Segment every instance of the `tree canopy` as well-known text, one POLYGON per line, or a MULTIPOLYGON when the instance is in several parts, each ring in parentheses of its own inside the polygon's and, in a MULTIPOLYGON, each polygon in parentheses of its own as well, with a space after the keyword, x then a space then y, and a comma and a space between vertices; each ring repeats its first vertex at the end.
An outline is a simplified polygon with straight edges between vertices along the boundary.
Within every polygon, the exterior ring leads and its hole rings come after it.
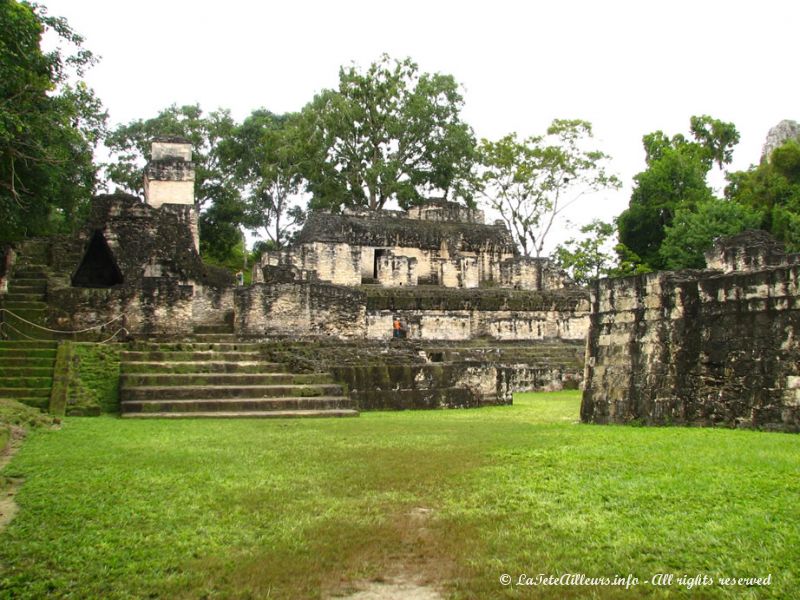
POLYGON ((712 198, 699 204, 693 208, 682 206, 677 209, 672 224, 665 227, 665 236, 659 252, 666 268, 672 270, 687 268, 703 269, 706 265, 704 255, 717 237, 736 234, 747 229, 758 229, 761 223, 762 214, 754 209, 737 203, 712 198))
POLYGON ((613 275, 615 271, 615 264, 614 255, 608 247, 616 231, 615 225, 596 219, 580 228, 580 233, 584 235, 583 239, 570 239, 556 249, 555 256, 556 262, 569 273, 573 280, 578 284, 585 285, 593 280, 613 275))
POLYGON ((332 208, 351 206, 380 210, 392 199, 404 208, 421 202, 431 195, 447 198, 468 194, 466 184, 474 159, 475 140, 471 129, 460 117, 463 100, 458 85, 451 75, 420 73, 418 65, 410 59, 394 60, 385 55, 363 72, 355 66, 340 69, 338 89, 321 92, 303 111, 304 138, 308 140, 310 150, 302 169, 316 206, 332 208))
POLYGON ((83 83, 72 81, 96 62, 92 53, 82 47, 83 38, 71 29, 66 20, 49 16, 42 6, 5 0, 0 5, 0 210, 4 216, 0 223, 0 238, 9 239, 42 234, 73 225, 88 202, 95 187, 97 170, 93 162, 93 150, 104 132, 106 115, 92 90, 83 83), (40 46, 45 30, 52 30, 67 48, 44 52, 40 46))
POLYGON ((731 162, 733 145, 738 143, 739 136, 733 124, 720 121, 707 116, 690 118, 691 141, 680 133, 670 138, 660 131, 645 135, 643 139, 647 168, 634 177, 634 187, 628 208, 617 219, 622 256, 635 257, 634 269, 643 270, 662 269, 666 267, 666 260, 660 249, 678 208, 692 209, 713 199, 713 192, 707 183, 707 175, 715 163, 721 167, 731 162))
POLYGON ((790 251, 800 251, 800 142, 796 140, 789 140, 781 146, 775 149, 770 157, 759 165, 748 170, 728 174, 729 185, 726 189, 726 197, 761 213, 762 219, 760 226, 785 244, 790 251))
POLYGON ((545 136, 532 136, 520 141, 514 132, 496 141, 482 140, 478 150, 481 165, 480 190, 489 207, 499 212, 525 255, 541 256, 548 235, 557 216, 566 208, 585 194, 607 188, 619 187, 619 180, 606 172, 605 162, 610 157, 595 149, 586 149, 586 142, 592 135, 591 123, 580 120, 556 120, 552 122, 545 136))
POLYGON ((264 231, 273 247, 281 247, 287 240, 291 228, 303 220, 303 209, 297 202, 303 183, 301 164, 305 157, 297 114, 277 115, 265 109, 257 109, 220 144, 219 151, 222 167, 230 170, 236 183, 243 191, 245 226, 255 231, 264 231))

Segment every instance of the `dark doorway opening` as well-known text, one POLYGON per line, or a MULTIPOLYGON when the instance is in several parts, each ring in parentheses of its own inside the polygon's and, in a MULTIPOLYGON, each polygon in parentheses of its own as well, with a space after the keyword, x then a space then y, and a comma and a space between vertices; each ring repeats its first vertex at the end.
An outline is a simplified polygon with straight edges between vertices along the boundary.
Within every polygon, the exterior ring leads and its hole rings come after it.
POLYGON ((104 288, 123 283, 123 277, 104 236, 101 231, 95 230, 79 266, 72 278, 73 287, 104 288))
POLYGON ((380 258, 387 252, 383 249, 376 249, 374 252, 373 275, 373 279, 378 280, 378 267, 380 258))

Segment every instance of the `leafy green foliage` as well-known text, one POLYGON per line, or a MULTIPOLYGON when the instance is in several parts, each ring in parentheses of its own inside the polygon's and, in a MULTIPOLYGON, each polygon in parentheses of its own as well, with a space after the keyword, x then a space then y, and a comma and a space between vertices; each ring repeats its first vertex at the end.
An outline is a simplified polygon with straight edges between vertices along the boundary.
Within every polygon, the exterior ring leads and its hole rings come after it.
POLYGON ((569 272, 575 282, 584 285, 595 279, 615 275, 614 265, 615 257, 608 248, 609 243, 616 233, 616 226, 612 223, 608 223, 595 219, 590 223, 581 227, 580 232, 586 236, 581 240, 570 239, 556 249, 555 254, 556 260, 561 267, 569 272))
POLYGON ((740 138, 733 124, 720 121, 707 116, 691 117, 690 128, 694 142, 679 134, 669 138, 661 131, 645 135, 642 140, 646 153, 647 169, 634 177, 634 187, 628 208, 617 219, 621 246, 620 253, 642 262, 631 265, 633 270, 665 269, 666 263, 660 249, 666 234, 666 229, 672 222, 678 207, 684 207, 690 210, 702 203, 712 201, 713 193, 707 182, 707 175, 715 163, 721 167, 729 163, 732 157, 732 150, 740 138))
POLYGON ((118 127, 107 135, 106 144, 112 154, 112 161, 106 165, 106 174, 110 181, 135 194, 143 194, 143 169, 150 155, 151 141, 158 136, 178 136, 186 139, 192 144, 193 160, 196 166, 195 179, 195 200, 200 210, 201 252, 204 257, 212 257, 218 260, 226 260, 236 242, 241 236, 239 225, 245 218, 239 190, 232 180, 229 172, 221 166, 218 148, 220 142, 231 137, 235 124, 228 110, 221 109, 205 115, 199 105, 187 105, 179 107, 172 105, 159 112, 155 117, 143 120, 139 119, 118 127))
POLYGON ((733 202, 712 199, 701 203, 693 209, 684 206, 677 209, 672 223, 665 228, 665 237, 658 251, 667 269, 675 270, 686 268, 706 268, 704 254, 712 245, 715 238, 739 233, 747 229, 758 229, 762 221, 762 214, 752 208, 733 202))
POLYGON ((471 128, 461 120, 462 97, 457 82, 449 75, 421 73, 412 59, 394 60, 384 55, 364 72, 353 66, 340 69, 338 90, 324 90, 303 110, 301 125, 306 146, 303 173, 314 196, 313 206, 337 209, 344 205, 380 210, 390 200, 396 200, 403 208, 420 203, 435 193, 445 198, 462 197, 469 201, 467 184, 474 159, 474 138, 471 128))
POLYGON ((64 19, 49 16, 42 6, 5 0, 0 5, 0 214, 0 239, 16 239, 26 236, 41 235, 72 227, 86 207, 96 184, 96 169, 92 161, 93 149, 104 134, 106 115, 93 92, 82 82, 72 83, 73 79, 82 75, 96 60, 91 53, 82 47, 83 38, 73 31, 64 19), (42 35, 48 30, 54 32, 64 47, 46 53, 41 50, 42 35))
MULTIPOLYGON (((444 596, 463 598, 520 597, 520 588, 501 588, 498 574, 542 573, 633 574, 643 581, 660 572, 739 576, 773 573, 773 585, 751 591, 760 597, 792 598, 800 577, 797 556, 800 540, 798 457, 796 436, 724 429, 576 425, 580 393, 516 394, 513 406, 470 410, 367 413, 349 420, 202 420, 138 422, 108 418, 67 418, 62 431, 33 433, 3 475, 25 477, 17 496, 21 511, 2 535, 0 589, 10 597, 307 598, 344 595, 349 586, 413 565, 443 588, 444 596)), ((682 591, 641 585, 629 592, 583 586, 575 594, 626 598, 682 591)), ((739 598, 747 590, 716 587, 701 590, 706 597, 739 598)), ((543 595, 562 599, 565 586, 543 595)))
POLYGON ((774 150, 769 160, 747 170, 728 174, 729 185, 726 189, 726 197, 761 212, 763 216, 761 227, 771 232, 775 238, 785 243, 788 250, 796 252, 800 250, 800 141, 790 140, 774 150))
POLYGON ((586 193, 620 186, 618 179, 606 173, 605 162, 609 157, 598 150, 585 148, 587 140, 592 137, 591 123, 579 120, 554 120, 544 136, 533 136, 518 142, 516 134, 512 133, 495 142, 483 139, 478 150, 481 166, 481 189, 488 206, 498 211, 526 256, 540 256, 551 228, 557 216, 586 193))
POLYGON ((245 225, 254 230, 263 229, 276 249, 284 245, 292 228, 303 220, 303 210, 297 203, 302 184, 301 165, 306 158, 304 145, 297 115, 276 115, 264 109, 258 109, 233 130, 231 135, 220 144, 219 151, 223 168, 230 169, 238 186, 244 190, 245 225))

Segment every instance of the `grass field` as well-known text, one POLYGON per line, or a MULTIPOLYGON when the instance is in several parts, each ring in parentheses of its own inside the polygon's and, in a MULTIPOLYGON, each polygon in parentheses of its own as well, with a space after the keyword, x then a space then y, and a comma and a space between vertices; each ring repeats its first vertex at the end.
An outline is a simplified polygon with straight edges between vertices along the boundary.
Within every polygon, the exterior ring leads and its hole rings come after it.
POLYGON ((60 431, 34 431, 2 475, 25 478, 18 494, 19 514, 0 536, 0 598, 315 598, 351 592, 361 583, 403 577, 437 588, 445 598, 589 598, 669 597, 793 598, 800 588, 800 436, 716 429, 595 426, 576 424, 580 395, 563 393, 517 395, 514 406, 469 410, 361 414, 357 419, 328 420, 132 421, 109 418, 68 418, 60 431), (517 586, 522 576, 584 574, 588 577, 638 577, 636 586, 517 586), (770 585, 719 584, 718 577, 764 577, 771 575, 770 585), (677 577, 714 577, 714 584, 691 588, 677 577), (644 583, 658 573, 675 575, 671 585, 644 583), (512 585, 499 582, 503 574, 511 575, 512 585))

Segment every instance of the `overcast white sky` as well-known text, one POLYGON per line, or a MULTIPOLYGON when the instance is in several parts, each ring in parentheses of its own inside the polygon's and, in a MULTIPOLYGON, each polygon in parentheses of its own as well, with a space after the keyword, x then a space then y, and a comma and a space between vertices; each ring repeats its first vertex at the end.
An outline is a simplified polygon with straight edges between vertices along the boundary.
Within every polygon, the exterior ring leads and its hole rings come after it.
POLYGON ((787 1, 694 0, 648 1, 596 0, 494 1, 410 0, 390 2, 358 0, 276 2, 152 0, 41 0, 53 15, 64 16, 86 39, 86 47, 103 58, 86 78, 109 110, 112 126, 136 118, 148 118, 170 104, 200 103, 205 110, 228 107, 239 120, 261 105, 275 112, 300 110, 320 89, 336 86, 339 66, 353 61, 365 67, 384 52, 394 57, 412 56, 423 71, 450 73, 464 86, 465 117, 479 137, 497 138, 513 130, 524 136, 542 133, 553 118, 582 118, 593 123, 598 146, 614 158, 613 168, 626 185, 621 192, 578 201, 568 216, 576 222, 613 217, 627 206, 632 176, 644 167, 641 135, 660 128, 670 135, 687 131, 690 115, 705 114, 735 123, 741 135, 732 168, 745 168, 758 160, 767 131, 782 119, 800 119, 800 78, 797 73, 797 33, 800 20, 800 3, 787 1))

